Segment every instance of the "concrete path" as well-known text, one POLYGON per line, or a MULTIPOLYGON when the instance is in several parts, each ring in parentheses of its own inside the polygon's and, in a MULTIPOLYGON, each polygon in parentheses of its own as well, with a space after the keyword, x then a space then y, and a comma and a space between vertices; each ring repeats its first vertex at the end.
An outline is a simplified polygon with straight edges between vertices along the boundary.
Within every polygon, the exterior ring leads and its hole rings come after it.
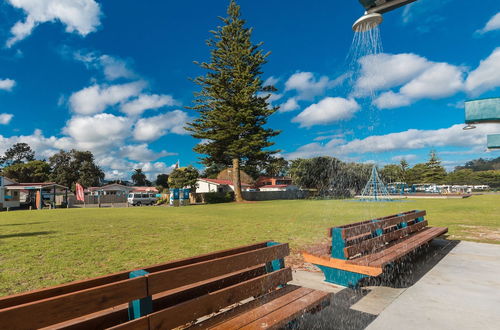
POLYGON ((421 278, 418 282, 401 293, 367 328, 371 330, 390 329, 500 329, 500 245, 495 245, 466 242, 461 242, 448 253, 437 265, 421 278))

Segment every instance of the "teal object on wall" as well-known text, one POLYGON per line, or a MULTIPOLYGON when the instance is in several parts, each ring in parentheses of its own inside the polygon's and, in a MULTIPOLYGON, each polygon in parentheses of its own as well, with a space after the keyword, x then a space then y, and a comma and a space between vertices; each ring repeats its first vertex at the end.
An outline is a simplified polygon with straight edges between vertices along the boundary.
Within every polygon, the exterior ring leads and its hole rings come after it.
POLYGON ((176 188, 174 189, 173 190, 173 200, 179 200, 180 196, 180 189, 176 188))
POLYGON ((487 145, 488 149, 500 149, 500 134, 494 134, 492 135, 488 135, 487 140, 487 145))
MULTIPOLYGON (((133 301, 129 303, 128 316, 129 314, 129 320, 133 320, 144 316, 152 313, 153 309, 152 298, 153 297, 149 296, 144 298, 133 301)), ((143 270, 137 270, 129 273, 129 278, 135 278, 145 276, 150 273, 143 270)))
POLYGON ((500 98, 489 98, 485 99, 481 99, 468 101, 465 102, 465 122, 468 124, 487 123, 496 122, 500 122, 500 98))

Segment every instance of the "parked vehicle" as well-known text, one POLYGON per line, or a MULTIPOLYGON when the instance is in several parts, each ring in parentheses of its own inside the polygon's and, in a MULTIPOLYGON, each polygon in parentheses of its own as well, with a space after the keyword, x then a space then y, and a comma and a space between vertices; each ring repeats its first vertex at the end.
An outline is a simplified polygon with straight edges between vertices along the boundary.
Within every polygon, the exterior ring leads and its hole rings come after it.
POLYGON ((152 205, 156 203, 158 199, 155 194, 151 193, 137 192, 133 192, 128 194, 127 203, 133 206, 150 205, 152 205))

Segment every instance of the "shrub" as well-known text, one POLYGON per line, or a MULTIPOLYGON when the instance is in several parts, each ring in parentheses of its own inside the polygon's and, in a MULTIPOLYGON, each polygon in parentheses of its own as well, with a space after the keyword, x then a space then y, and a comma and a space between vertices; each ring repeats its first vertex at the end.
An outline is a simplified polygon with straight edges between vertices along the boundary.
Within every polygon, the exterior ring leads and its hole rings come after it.
POLYGON ((205 196, 205 202, 208 204, 225 203, 234 201, 234 193, 232 192, 226 192, 228 193, 220 192, 215 192, 211 193, 206 193, 205 196))

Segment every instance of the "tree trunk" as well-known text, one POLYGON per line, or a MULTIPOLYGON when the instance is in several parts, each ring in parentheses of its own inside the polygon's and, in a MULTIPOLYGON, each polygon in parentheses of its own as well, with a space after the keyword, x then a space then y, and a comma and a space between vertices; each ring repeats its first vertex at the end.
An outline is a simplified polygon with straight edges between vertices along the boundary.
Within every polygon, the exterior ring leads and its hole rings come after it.
POLYGON ((241 186, 241 180, 240 169, 239 158, 233 158, 232 162, 233 164, 233 184, 235 196, 235 201, 238 202, 243 202, 244 200, 242 195, 241 186))

